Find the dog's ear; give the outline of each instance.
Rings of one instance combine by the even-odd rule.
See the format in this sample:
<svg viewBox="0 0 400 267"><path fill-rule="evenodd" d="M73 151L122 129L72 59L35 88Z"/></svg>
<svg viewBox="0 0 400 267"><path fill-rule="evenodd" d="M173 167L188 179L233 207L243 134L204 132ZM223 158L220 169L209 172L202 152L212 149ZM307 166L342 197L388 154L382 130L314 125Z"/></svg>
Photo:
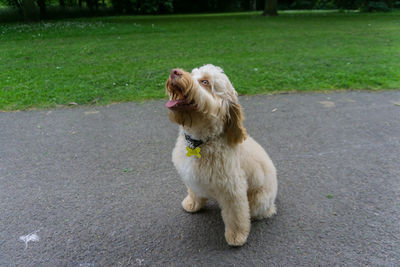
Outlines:
<svg viewBox="0 0 400 267"><path fill-rule="evenodd" d="M226 125L226 131L228 144L233 145L238 144L242 142L247 138L247 134L246 130L243 126L243 122L244 118L241 106L239 103L231 102L229 105L229 112Z"/></svg>
<svg viewBox="0 0 400 267"><path fill-rule="evenodd" d="M169 93L170 82L170 78L168 78L165 84L165 92L167 96Z"/></svg>

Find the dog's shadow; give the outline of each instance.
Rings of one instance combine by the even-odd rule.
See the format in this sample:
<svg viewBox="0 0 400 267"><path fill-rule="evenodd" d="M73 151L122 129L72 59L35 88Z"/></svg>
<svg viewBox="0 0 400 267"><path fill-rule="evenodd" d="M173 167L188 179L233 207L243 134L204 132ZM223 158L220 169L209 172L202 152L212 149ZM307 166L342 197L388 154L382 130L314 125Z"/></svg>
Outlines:
<svg viewBox="0 0 400 267"><path fill-rule="evenodd" d="M222 251L229 250L239 250L247 247L246 243L243 247L232 247L227 245L224 235L224 225L221 214L221 210L216 202L209 200L205 207L196 213L189 213L182 210L182 214L179 219L180 220L181 232L182 241L185 246L200 251L205 249ZM276 218L271 218L259 220L252 220L251 225L251 230L248 239L250 241L260 238L258 233L263 230L266 226L269 227L273 225Z"/></svg>
<svg viewBox="0 0 400 267"><path fill-rule="evenodd" d="M182 241L194 249L199 250L203 249L210 246L210 244L214 244L214 248L219 248L226 247L226 244L224 236L224 224L221 215L221 211L217 203L209 200L207 204L199 211L195 213L190 213L186 212L182 209L183 214L179 217L182 231L181 233L182 237Z"/></svg>

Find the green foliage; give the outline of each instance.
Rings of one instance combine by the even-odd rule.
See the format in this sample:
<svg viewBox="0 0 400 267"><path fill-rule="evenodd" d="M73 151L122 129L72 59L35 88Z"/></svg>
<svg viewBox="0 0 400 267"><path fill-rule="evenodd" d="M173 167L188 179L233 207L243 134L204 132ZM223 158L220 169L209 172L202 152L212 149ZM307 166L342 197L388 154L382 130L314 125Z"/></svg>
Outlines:
<svg viewBox="0 0 400 267"><path fill-rule="evenodd" d="M315 2L314 9L320 9L324 10L331 9L336 9L335 1L333 0L318 0Z"/></svg>
<svg viewBox="0 0 400 267"><path fill-rule="evenodd" d="M171 13L173 10L173 0L112 0L104 2L104 6L99 0L0 0L1 3L13 9L0 11L0 22L19 21L23 20L32 21L36 20L40 17L42 19L57 19L78 17L101 16L116 14L162 14Z"/></svg>
<svg viewBox="0 0 400 267"><path fill-rule="evenodd" d="M279 0L279 8L284 10L289 9L295 10L302 9L331 9L354 10L360 10L364 12L371 12L378 11L385 12L389 11L396 6L397 1L391 0L329 0Z"/></svg>
<svg viewBox="0 0 400 267"><path fill-rule="evenodd" d="M46 19L53 20L58 19L75 18L94 17L115 15L117 14L114 9L110 8L99 7L98 9L92 10L86 7L77 7L79 6L72 7L68 6L64 7L56 6L48 6L46 14ZM19 11L18 9L12 8L5 8L0 10L0 24L1 22L5 23L10 22L24 21L24 17Z"/></svg>
<svg viewBox="0 0 400 267"><path fill-rule="evenodd" d="M342 9L352 10L357 9L360 5L362 1L358 0L335 0L335 4L337 8Z"/></svg>
<svg viewBox="0 0 400 267"><path fill-rule="evenodd" d="M173 0L111 0L112 5L115 10L120 13L133 14L160 14L171 13L173 10Z"/></svg>
<svg viewBox="0 0 400 267"><path fill-rule="evenodd" d="M291 5L290 7L293 9L313 9L314 5L315 5L315 1L305 0L295 0Z"/></svg>
<svg viewBox="0 0 400 267"><path fill-rule="evenodd" d="M57 106L75 102L79 104L100 104L165 97L165 82L171 68L181 67L187 70L209 63L221 66L232 80L233 84L240 94L253 94L296 91L323 91L343 89L400 89L400 64L398 59L400 38L398 12L368 14L360 13L282 12L279 17L269 18L261 17L260 12L227 14L170 16L127 16L58 21L26 24L0 24L0 110L10 110Z"/></svg>
<svg viewBox="0 0 400 267"><path fill-rule="evenodd" d="M87 7L82 7L74 6L68 7L53 6L48 8L46 18L51 20L71 18L97 17L104 16L116 15L117 13L111 8L104 7L100 7L97 9L91 10L91 9Z"/></svg>
<svg viewBox="0 0 400 267"><path fill-rule="evenodd" d="M335 2L336 6L340 9L360 9L361 11L368 12L372 12L376 11L385 12L391 11L392 8L396 6L396 1L392 0L377 0L373 1L367 0L335 0Z"/></svg>
<svg viewBox="0 0 400 267"><path fill-rule="evenodd" d="M391 10L385 2L379 1L368 1L365 5L361 7L361 10L367 12L387 12L391 11Z"/></svg>
<svg viewBox="0 0 400 267"><path fill-rule="evenodd" d="M0 22L17 21L34 21L38 19L54 19L97 16L104 16L120 14L159 14L182 13L197 13L238 11L249 10L253 9L253 0L195 0L191 1L183 0L78 0L0 0L0 4L13 8L8 10L0 10ZM282 10L317 9L337 9L346 10L351 9L366 12L383 12L390 11L395 8L400 8L400 1L392 0L278 0L278 9ZM265 0L260 0L255 2L258 10L264 10Z"/></svg>
<svg viewBox="0 0 400 267"><path fill-rule="evenodd" d="M0 11L0 23L3 22L8 22L23 21L23 16L19 10L15 8L1 8Z"/></svg>
<svg viewBox="0 0 400 267"><path fill-rule="evenodd" d="M18 0L17 1L13 0L0 0L0 6L3 6L1 5L12 7L17 8L22 5L22 1Z"/></svg>
<svg viewBox="0 0 400 267"><path fill-rule="evenodd" d="M174 10L178 13L194 13L217 12L224 12L246 10L250 10L251 6L250 0L190 0L192 1L184 0L174 0L173 2ZM258 9L260 10L264 8L264 0L258 2Z"/></svg>

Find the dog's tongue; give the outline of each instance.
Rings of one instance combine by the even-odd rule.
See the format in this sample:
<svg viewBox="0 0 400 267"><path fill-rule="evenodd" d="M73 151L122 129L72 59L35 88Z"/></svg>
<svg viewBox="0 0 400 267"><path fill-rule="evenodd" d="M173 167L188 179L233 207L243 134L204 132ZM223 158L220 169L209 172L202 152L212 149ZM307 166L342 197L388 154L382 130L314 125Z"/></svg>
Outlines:
<svg viewBox="0 0 400 267"><path fill-rule="evenodd" d="M170 100L164 105L168 108L171 108L175 106L180 102L182 101L180 100Z"/></svg>

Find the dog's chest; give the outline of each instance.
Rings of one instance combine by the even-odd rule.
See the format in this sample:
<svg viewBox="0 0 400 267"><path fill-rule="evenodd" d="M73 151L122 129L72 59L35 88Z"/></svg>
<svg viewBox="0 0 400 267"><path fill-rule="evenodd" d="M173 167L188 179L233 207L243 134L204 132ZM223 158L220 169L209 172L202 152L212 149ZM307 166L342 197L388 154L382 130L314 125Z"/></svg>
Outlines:
<svg viewBox="0 0 400 267"><path fill-rule="evenodd" d="M200 152L201 158L194 156L188 156L186 147L187 145L183 136L179 136L175 147L172 154L172 159L175 166L182 179L188 187L190 187L199 197L214 198L214 192L216 187L221 186L221 181L220 177L224 177L225 169L223 163L225 158L221 155L227 156L225 152L216 152L220 150L215 147L200 146L201 150Z"/></svg>
<svg viewBox="0 0 400 267"><path fill-rule="evenodd" d="M212 177L210 170L207 166L200 165L197 158L187 158L183 161L176 165L181 175L183 180L198 196L205 197L211 197Z"/></svg>

